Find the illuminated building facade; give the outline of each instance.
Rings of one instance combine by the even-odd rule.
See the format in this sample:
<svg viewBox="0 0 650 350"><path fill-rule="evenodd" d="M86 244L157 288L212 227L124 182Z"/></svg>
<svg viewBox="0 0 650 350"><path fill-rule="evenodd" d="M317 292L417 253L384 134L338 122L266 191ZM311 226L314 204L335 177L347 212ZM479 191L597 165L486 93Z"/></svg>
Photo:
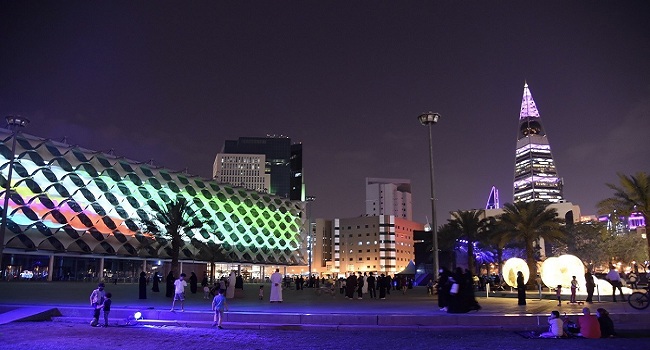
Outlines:
<svg viewBox="0 0 650 350"><path fill-rule="evenodd" d="M397 217L412 220L412 202L411 185L410 180L400 179L366 178L366 215L372 216L387 215L393 215Z"/></svg>
<svg viewBox="0 0 650 350"><path fill-rule="evenodd" d="M341 275L353 272L372 272L393 274L404 270L410 261L414 259L414 231L423 231L425 225L390 215L381 215L379 216L364 216L355 218L339 219L334 219L332 224L333 248L333 261L328 265L330 272Z"/></svg>
<svg viewBox="0 0 650 350"><path fill-rule="evenodd" d="M485 209L499 209L500 207L499 197L499 193L498 189L494 186L492 186L486 205Z"/></svg>
<svg viewBox="0 0 650 350"><path fill-rule="evenodd" d="M563 188L562 180L558 176L547 136L541 122L540 115L527 84L525 84L520 113L517 140L514 179L514 202L524 202L539 201L558 202L563 199Z"/></svg>
<svg viewBox="0 0 650 350"><path fill-rule="evenodd" d="M226 183L242 187L263 193L268 193L271 186L271 175L266 173L265 168L266 159L265 155L249 154L226 154L218 153L213 166L213 179L220 183Z"/></svg>
<svg viewBox="0 0 650 350"><path fill-rule="evenodd" d="M225 260L231 262L261 264L300 265L306 262L303 246L306 225L303 202L289 200L285 198L221 184L216 182L115 156L19 133L12 177L3 266L12 265L17 254L37 253L45 255L100 257L108 256L165 259L169 257L170 241L156 240L139 228L144 220L157 221L156 214L167 203L179 197L187 199L193 212L204 224L200 228L185 232L185 242L181 248L180 259L207 260L210 252L216 245ZM8 177L8 160L11 156L11 132L0 128L0 172L3 189Z"/></svg>
<svg viewBox="0 0 650 350"><path fill-rule="evenodd" d="M292 144L290 138L281 136L276 137L269 136L267 137L241 137L236 140L226 140L221 154L240 154L265 155L265 174L270 175L270 186L268 192L290 200L305 201L304 193L302 161L302 144L298 143ZM215 161L215 168L213 171L213 178L217 176L217 167L221 165ZM236 183L226 182L235 185L240 185Z"/></svg>

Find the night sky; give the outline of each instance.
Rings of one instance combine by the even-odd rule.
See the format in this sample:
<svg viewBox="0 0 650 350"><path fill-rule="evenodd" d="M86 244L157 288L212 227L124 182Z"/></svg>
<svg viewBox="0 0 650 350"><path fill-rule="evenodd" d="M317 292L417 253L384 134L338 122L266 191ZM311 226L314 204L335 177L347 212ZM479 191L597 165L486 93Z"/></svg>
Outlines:
<svg viewBox="0 0 650 350"><path fill-rule="evenodd" d="M214 159L226 139L279 133L303 144L305 180L308 194L316 196L312 217L354 217L365 213L365 177L403 178L412 180L414 220L424 222L430 217L428 131L416 118L421 112L434 111L443 116L433 129L438 223L444 223L450 210L483 208L492 185L499 187L502 203L511 202L517 127L524 82L528 83L546 129L560 177L564 178L566 199L581 206L583 214L595 214L595 204L613 193L604 184L617 181L616 173L650 172L650 4L646 1L589 1L86 1L1 1L0 6L0 111L6 115L19 114L32 119L26 133L98 150L114 149L115 154L139 161L153 160L158 165L210 178Z"/></svg>

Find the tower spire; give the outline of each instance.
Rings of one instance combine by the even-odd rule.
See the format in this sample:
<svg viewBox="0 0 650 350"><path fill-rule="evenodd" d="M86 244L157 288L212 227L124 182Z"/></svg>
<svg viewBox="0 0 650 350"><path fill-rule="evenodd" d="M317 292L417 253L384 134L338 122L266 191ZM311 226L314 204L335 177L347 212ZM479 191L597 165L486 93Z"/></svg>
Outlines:
<svg viewBox="0 0 650 350"><path fill-rule="evenodd" d="M563 186L562 181L558 176L548 139L542 124L540 115L530 92L527 82L525 82L520 114L516 153L514 184L514 202L546 201L551 202L557 202L563 199Z"/></svg>
<svg viewBox="0 0 650 350"><path fill-rule="evenodd" d="M520 120L528 117L532 117L539 118L540 116L539 112L533 99L529 87L526 81L524 85L524 90L522 100L520 114Z"/></svg>

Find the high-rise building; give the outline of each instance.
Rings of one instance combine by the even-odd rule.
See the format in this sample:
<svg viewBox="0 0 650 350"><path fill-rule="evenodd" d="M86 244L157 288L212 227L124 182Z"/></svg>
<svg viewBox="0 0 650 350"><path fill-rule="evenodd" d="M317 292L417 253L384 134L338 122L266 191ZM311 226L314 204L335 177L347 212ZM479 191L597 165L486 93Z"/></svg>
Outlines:
<svg viewBox="0 0 650 350"><path fill-rule="evenodd" d="M213 179L221 183L226 183L242 187L264 193L268 193L271 186L271 176L265 172L266 159L265 155L255 154L234 154L218 153L213 166Z"/></svg>
<svg viewBox="0 0 650 350"><path fill-rule="evenodd" d="M264 156L264 174L270 175L270 185L268 189L269 193L293 200L304 200L302 160L302 147L300 143L292 144L290 138L282 136L269 136L265 137L241 137L236 140L226 140L223 149L216 157L213 172L213 178L223 180L223 172L235 169L248 170L252 173L257 169L248 169L253 159L262 159L258 157L245 158L240 156L245 154L252 155ZM238 186L250 187L240 175L225 175L233 178L234 182L223 181ZM259 173L245 179L259 181ZM233 157L228 158L231 162L222 162L226 153ZM225 170L226 165L231 168ZM255 186L259 182L254 182Z"/></svg>
<svg viewBox="0 0 650 350"><path fill-rule="evenodd" d="M562 179L558 177L548 138L542 124L540 115L527 84L525 83L520 113L517 140L514 179L514 202L546 201L551 202L560 202L563 198L563 186Z"/></svg>
<svg viewBox="0 0 650 350"><path fill-rule="evenodd" d="M412 204L411 185L410 180L400 179L366 178L366 215L371 216L390 215L408 220L412 220Z"/></svg>

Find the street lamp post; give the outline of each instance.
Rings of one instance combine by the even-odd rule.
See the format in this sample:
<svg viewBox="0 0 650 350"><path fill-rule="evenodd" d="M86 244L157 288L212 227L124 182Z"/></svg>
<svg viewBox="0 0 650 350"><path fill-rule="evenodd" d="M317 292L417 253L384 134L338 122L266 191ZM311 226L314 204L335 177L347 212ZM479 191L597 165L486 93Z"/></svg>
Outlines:
<svg viewBox="0 0 650 350"><path fill-rule="evenodd" d="M5 243L5 235L7 226L8 208L11 191L11 182L13 171L14 157L15 159L16 143L17 135L20 128L24 127L29 124L29 119L19 116L6 116L7 126L12 132L11 136L12 138L12 143L11 154L8 165L8 174L6 180L4 199L2 210L2 221L0 225L0 269L2 266L2 255Z"/></svg>
<svg viewBox="0 0 650 350"><path fill-rule="evenodd" d="M306 196L307 206L308 229L308 247L307 245L308 251L308 266L309 278L311 278L312 274L313 247L313 241L311 223L311 207L309 204L314 201L315 201L316 197L314 196Z"/></svg>
<svg viewBox="0 0 650 350"><path fill-rule="evenodd" d="M438 281L439 273L438 241L437 233L436 214L435 205L434 168L433 153L432 130L433 124L437 123L440 117L438 113L427 112L429 113L424 113L418 116L418 119L422 125L428 126L429 132L429 146L430 168L430 177L432 219L431 227L433 242L433 261L434 279Z"/></svg>

